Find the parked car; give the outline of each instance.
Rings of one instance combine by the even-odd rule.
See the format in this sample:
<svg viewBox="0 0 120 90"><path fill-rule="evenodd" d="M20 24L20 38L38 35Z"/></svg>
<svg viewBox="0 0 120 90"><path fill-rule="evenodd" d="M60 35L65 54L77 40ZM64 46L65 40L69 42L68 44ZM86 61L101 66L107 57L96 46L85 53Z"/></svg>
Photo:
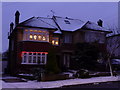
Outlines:
<svg viewBox="0 0 120 90"><path fill-rule="evenodd" d="M118 71L120 71L120 59L112 59L112 62L113 70Z"/></svg>

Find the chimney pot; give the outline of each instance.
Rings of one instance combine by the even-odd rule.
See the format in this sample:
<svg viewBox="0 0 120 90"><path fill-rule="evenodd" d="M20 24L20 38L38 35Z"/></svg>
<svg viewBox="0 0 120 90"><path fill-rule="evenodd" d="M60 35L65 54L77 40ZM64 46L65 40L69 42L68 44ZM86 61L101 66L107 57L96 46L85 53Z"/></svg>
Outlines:
<svg viewBox="0 0 120 90"><path fill-rule="evenodd" d="M103 22L100 18L98 22L97 20L98 25L102 27L103 26Z"/></svg>

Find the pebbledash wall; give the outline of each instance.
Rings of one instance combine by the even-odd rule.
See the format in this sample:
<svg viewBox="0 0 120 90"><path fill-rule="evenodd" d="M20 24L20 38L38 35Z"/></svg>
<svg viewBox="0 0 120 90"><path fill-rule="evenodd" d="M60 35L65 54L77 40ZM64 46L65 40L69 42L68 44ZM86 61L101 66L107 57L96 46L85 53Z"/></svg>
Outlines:
<svg viewBox="0 0 120 90"><path fill-rule="evenodd" d="M66 17L65 18L63 17L53 16L52 18L40 17L33 17L23 22L19 23L19 18L20 14L18 10L15 14L15 28L13 23L10 24L10 30L8 38L9 40L9 56L8 67L9 71L11 74L26 73L30 73L30 69L34 68L35 67L39 67L44 68L45 64L46 66L48 52L50 48L54 47L56 51L56 56L59 68L64 69L70 69L76 65L72 62L72 58L71 57L74 52L76 42L77 43L82 43L86 42L89 43L97 41L100 46L100 49L104 47L104 50L106 50L106 44L105 46L106 40L106 34L110 33L112 32L108 30L103 27L102 26L102 22L103 21L99 20L98 24L88 21L89 22L84 22L80 20Z"/></svg>

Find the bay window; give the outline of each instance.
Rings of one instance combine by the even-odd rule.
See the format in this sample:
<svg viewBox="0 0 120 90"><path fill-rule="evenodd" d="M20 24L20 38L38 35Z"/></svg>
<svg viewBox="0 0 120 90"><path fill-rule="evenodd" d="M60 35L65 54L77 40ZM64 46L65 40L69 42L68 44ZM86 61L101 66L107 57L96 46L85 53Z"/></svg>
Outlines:
<svg viewBox="0 0 120 90"><path fill-rule="evenodd" d="M25 40L34 41L47 42L49 42L49 32L46 30L33 30L29 29L31 30L27 29L24 31L24 36L23 40L27 41Z"/></svg>
<svg viewBox="0 0 120 90"><path fill-rule="evenodd" d="M22 54L22 63L20 64L46 64L47 58L47 54L49 53L45 52L29 52L23 51Z"/></svg>

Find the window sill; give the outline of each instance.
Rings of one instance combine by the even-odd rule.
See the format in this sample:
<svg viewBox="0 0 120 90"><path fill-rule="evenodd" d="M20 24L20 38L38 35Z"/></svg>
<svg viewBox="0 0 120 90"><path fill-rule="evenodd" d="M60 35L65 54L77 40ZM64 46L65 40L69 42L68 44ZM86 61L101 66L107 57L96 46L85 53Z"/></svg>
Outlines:
<svg viewBox="0 0 120 90"><path fill-rule="evenodd" d="M22 64L33 65L45 65L45 63L37 64L39 63L20 63Z"/></svg>

